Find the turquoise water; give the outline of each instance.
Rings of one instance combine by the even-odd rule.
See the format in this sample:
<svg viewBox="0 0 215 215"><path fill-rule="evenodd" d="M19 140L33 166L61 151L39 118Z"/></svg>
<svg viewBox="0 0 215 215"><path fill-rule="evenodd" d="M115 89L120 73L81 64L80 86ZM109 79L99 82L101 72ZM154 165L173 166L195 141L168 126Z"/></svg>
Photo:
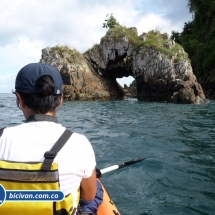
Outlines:
<svg viewBox="0 0 215 215"><path fill-rule="evenodd" d="M139 157L153 156L140 163L103 175L102 180L122 215L130 215L134 214L143 215L215 215L215 101L209 101L204 105L179 105L164 103L154 103L138 102L135 100L126 100L128 101L90 102L64 102L58 113L58 120L69 129L86 135L91 142L95 151L97 160L97 167L101 169L116 164ZM12 94L0 94L0 127L12 126L23 122L23 117L21 112L16 106L15 99Z"/></svg>

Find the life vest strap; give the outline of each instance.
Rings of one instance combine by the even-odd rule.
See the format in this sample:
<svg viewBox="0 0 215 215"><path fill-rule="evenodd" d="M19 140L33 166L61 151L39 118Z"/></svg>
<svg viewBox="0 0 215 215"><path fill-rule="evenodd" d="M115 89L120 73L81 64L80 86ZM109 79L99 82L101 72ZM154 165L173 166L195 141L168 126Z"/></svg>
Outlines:
<svg viewBox="0 0 215 215"><path fill-rule="evenodd" d="M6 127L0 129L0 138L2 134L5 128Z"/></svg>
<svg viewBox="0 0 215 215"><path fill-rule="evenodd" d="M57 154L65 144L68 140L72 134L72 132L68 130L65 130L64 132L53 146L50 151L45 152L44 157L45 158L43 162L41 170L50 170L55 157L56 157Z"/></svg>

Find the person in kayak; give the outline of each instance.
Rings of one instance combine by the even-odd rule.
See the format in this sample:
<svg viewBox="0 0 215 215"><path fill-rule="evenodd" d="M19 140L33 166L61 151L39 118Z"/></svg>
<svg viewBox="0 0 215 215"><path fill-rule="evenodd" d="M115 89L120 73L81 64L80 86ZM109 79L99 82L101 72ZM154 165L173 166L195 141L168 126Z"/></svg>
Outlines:
<svg viewBox="0 0 215 215"><path fill-rule="evenodd" d="M22 111L26 120L25 123L12 127L5 128L0 138L0 159L5 160L22 162L33 161L44 161L43 153L46 151L50 150L56 141L66 129L66 128L59 123L58 122L56 117L58 108L62 105L63 99L63 82L59 71L54 67L50 65L39 63L31 63L22 68L17 75L15 83L15 93L17 100L17 105ZM99 205L101 204L103 196L101 185L96 179L96 175L95 171L96 163L95 155L92 146L85 136L77 133L73 133L67 142L59 152L54 161L58 165L60 189L65 195L72 193L73 197L77 195L77 191L80 186L80 203L82 214L96 214Z"/></svg>

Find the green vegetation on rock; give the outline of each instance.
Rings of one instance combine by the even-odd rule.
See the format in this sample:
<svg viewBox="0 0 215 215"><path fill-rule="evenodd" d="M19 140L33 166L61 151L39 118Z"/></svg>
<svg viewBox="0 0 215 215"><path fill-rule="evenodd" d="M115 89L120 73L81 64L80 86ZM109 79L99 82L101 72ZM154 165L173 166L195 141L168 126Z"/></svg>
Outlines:
<svg viewBox="0 0 215 215"><path fill-rule="evenodd" d="M59 45L52 47L51 49L58 52L60 54L64 53L66 50L67 52L71 50L68 46L57 46Z"/></svg>
<svg viewBox="0 0 215 215"><path fill-rule="evenodd" d="M153 48L159 51L163 54L165 54L168 58L172 58L174 55L174 62L176 63L183 60L187 60L189 62L188 54L184 52L184 50L182 46L174 42L174 45L171 38L170 40L165 32L163 35L160 31L156 30L153 30L148 32L147 37L143 43L142 42L142 46L144 46L148 48ZM169 42L169 46L168 44Z"/></svg>
<svg viewBox="0 0 215 215"><path fill-rule="evenodd" d="M114 28L110 28L107 32L105 36L101 38L101 41L112 39L114 39L114 41L116 41L124 37L126 37L129 41L131 43L136 46L138 46L142 44L142 41L140 40L135 32L129 28L122 26L118 25L120 26L115 26Z"/></svg>
<svg viewBox="0 0 215 215"><path fill-rule="evenodd" d="M112 12L109 18L105 20L105 23L103 23L103 28L114 28L115 26L119 26L120 25L118 21L117 23L117 21L113 15ZM105 16L107 17L110 15L108 14Z"/></svg>
<svg viewBox="0 0 215 215"><path fill-rule="evenodd" d="M70 49L69 46L54 46L56 47L52 47L51 50L55 51L60 54L61 57L67 58L68 61L69 59L69 61L74 63L78 62L81 55L76 49Z"/></svg>
<svg viewBox="0 0 215 215"><path fill-rule="evenodd" d="M189 61L188 55L184 51L183 47L180 45L174 42L174 46L172 43L173 43L171 39L169 39L167 34L166 33L162 34L160 31L156 30L149 31L148 33L144 33L145 38L143 41L143 35L139 36L137 34L133 28L129 28L122 26L115 26L115 27L108 30L105 36L101 38L101 41L108 41L114 39L114 41L118 41L118 40L123 38L128 40L130 44L134 45L133 46L133 50L138 49L142 47L146 48L142 50L142 54L146 54L149 48L155 49L159 51L170 59L174 56L174 62L176 63L182 60L186 60ZM167 45L169 44L167 43L171 44L173 45Z"/></svg>

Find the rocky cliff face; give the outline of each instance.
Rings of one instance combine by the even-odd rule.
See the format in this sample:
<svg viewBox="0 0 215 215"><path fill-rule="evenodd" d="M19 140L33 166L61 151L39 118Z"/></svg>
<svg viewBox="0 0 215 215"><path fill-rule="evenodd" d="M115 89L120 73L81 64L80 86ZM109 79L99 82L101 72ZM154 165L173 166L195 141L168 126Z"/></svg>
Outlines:
<svg viewBox="0 0 215 215"><path fill-rule="evenodd" d="M115 28L109 29L106 34L101 40L100 44L94 46L82 55L75 50L71 50L67 47L59 47L47 48L42 50L42 57L40 62L50 64L57 67L63 77L65 98L69 100L104 100L123 99L124 95L130 95L127 91L118 85L115 79L124 77L133 76L136 80L137 87L132 96L136 94L138 101L164 101L178 103L205 103L205 97L200 84L197 81L188 58L182 47L177 44L173 41L169 39L167 34L162 34L157 31L151 31L138 36L136 28L126 28L118 26Z"/></svg>
<svg viewBox="0 0 215 215"><path fill-rule="evenodd" d="M94 70L87 60L76 50L71 50L67 47L54 47L52 48L46 48L42 50L42 57L40 61L42 63L49 64L54 66L58 68L62 76L64 84L64 99L69 100L84 100L88 101L93 100L108 100L121 99L123 96L123 91L115 80L108 79L104 77L99 76Z"/></svg>
<svg viewBox="0 0 215 215"><path fill-rule="evenodd" d="M170 57L153 48L144 48L138 50L133 53L133 75L136 80L137 84L138 100L159 101L164 101L178 103L205 103L205 97L201 87L193 73L191 65L187 59L180 59L179 61L175 60L176 54ZM185 53L183 49L180 49L181 53ZM172 42L172 46L174 47L174 42Z"/></svg>
<svg viewBox="0 0 215 215"><path fill-rule="evenodd" d="M119 78L131 75L136 79L137 87L137 97L139 101L164 101L178 103L205 103L205 97L200 84L197 81L188 58L182 47L181 47L173 41L169 39L167 34L160 34L159 32L153 31L145 33L138 37L135 28L127 29L120 27L117 29L111 29L107 32L106 36L101 39L101 43L95 46L85 54L86 59L91 63L95 70L99 75L104 77Z"/></svg>

